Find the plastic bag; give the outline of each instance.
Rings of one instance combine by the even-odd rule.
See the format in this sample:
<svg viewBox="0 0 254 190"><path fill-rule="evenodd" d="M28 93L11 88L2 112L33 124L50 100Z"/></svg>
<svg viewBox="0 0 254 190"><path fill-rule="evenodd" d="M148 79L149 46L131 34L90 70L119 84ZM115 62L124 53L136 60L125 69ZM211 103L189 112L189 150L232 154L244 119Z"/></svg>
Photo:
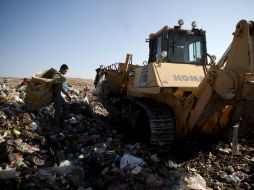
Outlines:
<svg viewBox="0 0 254 190"><path fill-rule="evenodd" d="M143 166L145 163L142 158L140 158L127 154L126 154L121 158L120 163L120 168L122 169L129 165L132 166Z"/></svg>

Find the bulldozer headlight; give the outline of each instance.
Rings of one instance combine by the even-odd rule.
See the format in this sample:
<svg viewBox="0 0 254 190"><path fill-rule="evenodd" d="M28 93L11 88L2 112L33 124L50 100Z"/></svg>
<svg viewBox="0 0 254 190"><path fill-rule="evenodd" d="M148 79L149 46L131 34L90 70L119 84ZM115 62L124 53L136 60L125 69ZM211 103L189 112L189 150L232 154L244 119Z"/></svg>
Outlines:
<svg viewBox="0 0 254 190"><path fill-rule="evenodd" d="M197 27L197 25L196 21L193 21L191 25L192 25L193 28Z"/></svg>
<svg viewBox="0 0 254 190"><path fill-rule="evenodd" d="M183 19L179 19L178 21L178 25L181 27L184 23Z"/></svg>
<svg viewBox="0 0 254 190"><path fill-rule="evenodd" d="M161 55L163 59L167 57L167 51L162 51Z"/></svg>

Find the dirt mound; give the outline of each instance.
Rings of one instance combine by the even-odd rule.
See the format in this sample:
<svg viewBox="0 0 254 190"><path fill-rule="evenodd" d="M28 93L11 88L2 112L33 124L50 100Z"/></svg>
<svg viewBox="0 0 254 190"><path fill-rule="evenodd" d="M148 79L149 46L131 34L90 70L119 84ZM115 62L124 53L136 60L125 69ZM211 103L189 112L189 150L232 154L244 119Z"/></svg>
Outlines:
<svg viewBox="0 0 254 190"><path fill-rule="evenodd" d="M67 78L67 82L73 86L79 89L82 89L86 84L90 89L94 88L94 84L92 83L95 82L91 79L78 78L74 78L70 77L71 78ZM22 82L23 78L15 77L7 77L7 80L10 85L15 86L19 85ZM6 77L0 77L0 82L4 81L4 78Z"/></svg>
<svg viewBox="0 0 254 190"><path fill-rule="evenodd" d="M81 89L79 88L84 88L86 84L87 85L89 89L94 88L94 84L92 83L95 82L91 79L75 78L67 78L67 82L76 88Z"/></svg>

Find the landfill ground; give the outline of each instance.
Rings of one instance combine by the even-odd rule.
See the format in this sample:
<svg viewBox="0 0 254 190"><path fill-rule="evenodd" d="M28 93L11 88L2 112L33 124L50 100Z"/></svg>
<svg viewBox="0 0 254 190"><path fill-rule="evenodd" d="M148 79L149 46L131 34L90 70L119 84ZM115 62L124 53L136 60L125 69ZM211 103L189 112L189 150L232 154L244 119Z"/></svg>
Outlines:
<svg viewBox="0 0 254 190"><path fill-rule="evenodd" d="M232 150L231 146L232 136L230 132L219 137L203 137L181 140L177 141L170 152L162 153L155 149L151 149L147 144L140 142L123 141L122 134L117 133L117 126L112 126L108 112L98 100L94 93L93 80L69 79L68 83L72 84L70 91L72 99L71 112L65 121L65 125L61 128L52 127L53 116L54 110L52 104L35 112L25 112L24 107L25 86L20 86L21 78L8 78L4 81L2 76L0 82L0 189L32 189L47 190L51 189L90 190L102 189L117 190L140 190L144 189L151 190L198 190L213 189L217 190L230 189L254 189L254 128L253 115L245 116L243 123L239 128L238 155L232 156ZM84 100L82 90L86 84L89 90L89 106Z"/></svg>

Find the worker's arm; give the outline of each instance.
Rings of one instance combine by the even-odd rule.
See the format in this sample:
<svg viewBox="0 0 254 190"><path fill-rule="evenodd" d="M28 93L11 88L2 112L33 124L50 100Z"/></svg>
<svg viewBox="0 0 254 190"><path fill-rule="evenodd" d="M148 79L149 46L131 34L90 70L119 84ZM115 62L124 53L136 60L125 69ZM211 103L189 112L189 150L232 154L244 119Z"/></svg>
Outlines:
<svg viewBox="0 0 254 190"><path fill-rule="evenodd" d="M62 85L61 92L63 92L65 94L68 99L68 101L71 101L71 98L68 93L63 87Z"/></svg>

